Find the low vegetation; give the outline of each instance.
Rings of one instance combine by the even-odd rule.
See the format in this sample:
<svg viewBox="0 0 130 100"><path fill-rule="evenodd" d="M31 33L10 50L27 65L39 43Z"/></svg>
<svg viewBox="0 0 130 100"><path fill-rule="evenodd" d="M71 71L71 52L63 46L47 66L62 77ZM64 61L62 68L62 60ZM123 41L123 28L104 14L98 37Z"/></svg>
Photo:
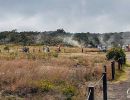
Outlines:
<svg viewBox="0 0 130 100"><path fill-rule="evenodd" d="M9 47L9 52L7 52L4 48L6 47L3 45L1 45L0 62L0 89L2 98L10 98L29 99L33 98L35 100L42 100L42 98L44 98L48 100L52 100L63 99L74 100L77 98L83 99L84 100L86 97L86 88L90 80L91 81L95 81L99 79L103 69L102 68L103 64L107 64L108 70L110 72L109 68L110 64L110 63L106 61L105 54L106 53L94 52L89 52L88 54L88 51L99 51L95 49L90 49L84 48L84 52L82 54L81 48L72 47L66 48L68 47L61 47L61 52L57 52L57 47L50 47L50 52L44 52L43 50L43 46L28 46L30 51L26 53L21 51L22 46L12 45L5 45ZM110 79L110 75L108 75L109 80Z"/></svg>
<svg viewBox="0 0 130 100"><path fill-rule="evenodd" d="M106 56L108 60L113 60L118 61L121 57L124 64L126 63L126 56L125 51L121 48L112 48L107 52Z"/></svg>

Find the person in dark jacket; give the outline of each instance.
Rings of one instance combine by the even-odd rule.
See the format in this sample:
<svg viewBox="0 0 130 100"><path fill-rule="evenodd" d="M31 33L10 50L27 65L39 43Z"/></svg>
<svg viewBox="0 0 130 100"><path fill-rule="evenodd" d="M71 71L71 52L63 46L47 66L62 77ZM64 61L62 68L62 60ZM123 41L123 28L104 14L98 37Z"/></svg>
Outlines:
<svg viewBox="0 0 130 100"><path fill-rule="evenodd" d="M123 57L120 57L118 60L118 69L121 70L123 65Z"/></svg>

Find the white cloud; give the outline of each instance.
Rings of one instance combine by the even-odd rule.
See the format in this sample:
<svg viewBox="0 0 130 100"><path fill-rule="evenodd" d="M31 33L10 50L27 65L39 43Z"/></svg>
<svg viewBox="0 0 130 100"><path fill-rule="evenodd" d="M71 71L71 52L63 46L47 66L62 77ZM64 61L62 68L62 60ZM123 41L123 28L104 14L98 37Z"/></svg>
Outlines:
<svg viewBox="0 0 130 100"><path fill-rule="evenodd" d="M130 1L128 0L99 0L49 0L19 0L21 1L15 0L0 0L0 31L8 30L17 29L20 31L30 30L39 31L51 30L55 30L58 28L63 28L67 31L72 32L102 32L129 31L130 23L129 19L130 17L129 11L130 9Z"/></svg>

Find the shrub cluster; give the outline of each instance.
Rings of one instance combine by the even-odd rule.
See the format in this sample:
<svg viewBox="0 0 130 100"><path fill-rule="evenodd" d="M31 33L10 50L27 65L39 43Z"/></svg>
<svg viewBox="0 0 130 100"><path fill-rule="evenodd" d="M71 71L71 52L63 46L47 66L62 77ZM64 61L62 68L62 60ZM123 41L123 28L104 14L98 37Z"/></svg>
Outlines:
<svg viewBox="0 0 130 100"><path fill-rule="evenodd" d="M111 49L107 52L106 56L108 60L113 60L118 61L120 57L121 58L124 60L124 64L126 61L126 55L123 49L121 48L115 48L115 47Z"/></svg>

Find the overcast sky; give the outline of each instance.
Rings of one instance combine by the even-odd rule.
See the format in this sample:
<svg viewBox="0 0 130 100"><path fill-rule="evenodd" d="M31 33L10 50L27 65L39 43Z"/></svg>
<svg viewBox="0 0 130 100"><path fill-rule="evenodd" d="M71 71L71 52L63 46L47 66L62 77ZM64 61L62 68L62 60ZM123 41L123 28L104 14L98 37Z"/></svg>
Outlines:
<svg viewBox="0 0 130 100"><path fill-rule="evenodd" d="M55 30L59 28L62 28L66 30L64 31L71 32L102 32L100 33L107 32L115 32L126 31L130 31L130 0L0 0L0 31L11 30L16 29L19 31L44 31Z"/></svg>

